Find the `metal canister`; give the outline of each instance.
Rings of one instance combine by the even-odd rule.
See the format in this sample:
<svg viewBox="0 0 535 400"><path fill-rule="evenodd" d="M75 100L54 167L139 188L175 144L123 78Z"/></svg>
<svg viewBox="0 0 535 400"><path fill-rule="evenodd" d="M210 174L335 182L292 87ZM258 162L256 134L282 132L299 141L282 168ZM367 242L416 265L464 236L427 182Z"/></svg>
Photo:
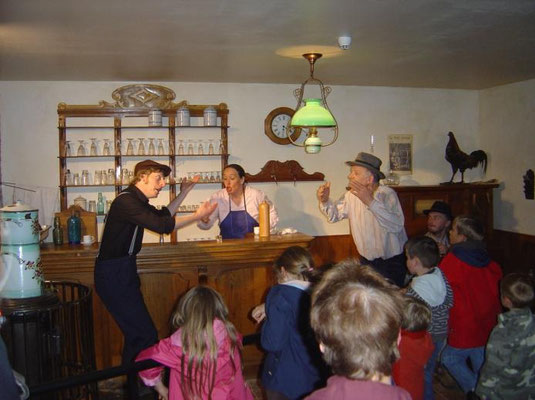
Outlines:
<svg viewBox="0 0 535 400"><path fill-rule="evenodd" d="M149 111L148 122L149 126L154 127L158 127L162 126L162 111L157 109L152 109Z"/></svg>
<svg viewBox="0 0 535 400"><path fill-rule="evenodd" d="M6 206L0 209L1 250L2 260L6 273L3 279L5 285L0 293L0 297L9 298L23 298L40 296L43 277L41 266L39 243L40 235L40 226L38 220L38 210L18 202L12 205Z"/></svg>
<svg viewBox="0 0 535 400"><path fill-rule="evenodd" d="M216 109L212 106L209 106L204 109L203 115L204 117L204 126L216 126L217 124L217 113Z"/></svg>
<svg viewBox="0 0 535 400"><path fill-rule="evenodd" d="M190 126L190 112L188 107L184 106L183 106L178 109L177 114L177 125L180 126Z"/></svg>

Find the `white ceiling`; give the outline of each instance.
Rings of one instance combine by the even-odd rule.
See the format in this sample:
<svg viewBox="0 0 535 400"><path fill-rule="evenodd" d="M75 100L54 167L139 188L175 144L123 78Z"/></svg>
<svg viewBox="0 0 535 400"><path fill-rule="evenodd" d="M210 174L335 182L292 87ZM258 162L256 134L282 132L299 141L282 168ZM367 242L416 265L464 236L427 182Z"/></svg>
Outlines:
<svg viewBox="0 0 535 400"><path fill-rule="evenodd" d="M313 51L323 46L336 46L334 54L317 62L315 75L329 85L360 85L479 89L535 78L535 0L225 0L0 0L0 80L150 81L213 82L300 83L308 74L308 63L298 56L305 51ZM354 42L348 51L337 50L337 37L345 34L352 36ZM281 54L294 54L293 58Z"/></svg>

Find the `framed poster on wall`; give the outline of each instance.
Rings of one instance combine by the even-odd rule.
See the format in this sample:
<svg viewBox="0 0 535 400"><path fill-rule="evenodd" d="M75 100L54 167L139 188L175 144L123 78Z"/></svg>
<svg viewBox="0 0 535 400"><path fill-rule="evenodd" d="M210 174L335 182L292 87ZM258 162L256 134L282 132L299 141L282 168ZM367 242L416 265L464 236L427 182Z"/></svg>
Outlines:
<svg viewBox="0 0 535 400"><path fill-rule="evenodd" d="M413 135L388 135L389 151L389 169L401 175L408 175L412 174L412 147Z"/></svg>

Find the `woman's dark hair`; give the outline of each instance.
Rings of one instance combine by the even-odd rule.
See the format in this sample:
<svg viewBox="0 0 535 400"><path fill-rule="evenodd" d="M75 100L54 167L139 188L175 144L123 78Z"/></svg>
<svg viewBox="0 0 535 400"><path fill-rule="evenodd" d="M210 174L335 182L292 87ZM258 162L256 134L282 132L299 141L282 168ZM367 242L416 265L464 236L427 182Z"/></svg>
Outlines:
<svg viewBox="0 0 535 400"><path fill-rule="evenodd" d="M245 176L245 171L242 166L241 166L237 164L229 164L223 169L231 168L235 169L237 171L240 178L244 178Z"/></svg>

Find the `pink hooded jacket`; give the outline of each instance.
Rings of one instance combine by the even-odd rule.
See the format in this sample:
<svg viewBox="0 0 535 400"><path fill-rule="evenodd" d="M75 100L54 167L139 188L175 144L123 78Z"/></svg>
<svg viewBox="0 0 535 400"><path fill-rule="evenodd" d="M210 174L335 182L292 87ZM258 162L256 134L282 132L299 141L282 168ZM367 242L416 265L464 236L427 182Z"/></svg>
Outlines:
<svg viewBox="0 0 535 400"><path fill-rule="evenodd" d="M212 396L212 400L253 400L253 396L245 382L242 373L240 356L237 348L234 352L234 361L236 369L234 370L230 355L231 347L231 342L223 322L216 319L213 325L214 333L218 348L216 374ZM152 359L170 368L169 400L183 400L184 397L180 388L180 362L183 352L181 340L181 330L179 329L169 337L161 340L156 344L144 350L137 356L136 361ZM163 366L141 371L139 375L147 386L153 386L159 381Z"/></svg>

